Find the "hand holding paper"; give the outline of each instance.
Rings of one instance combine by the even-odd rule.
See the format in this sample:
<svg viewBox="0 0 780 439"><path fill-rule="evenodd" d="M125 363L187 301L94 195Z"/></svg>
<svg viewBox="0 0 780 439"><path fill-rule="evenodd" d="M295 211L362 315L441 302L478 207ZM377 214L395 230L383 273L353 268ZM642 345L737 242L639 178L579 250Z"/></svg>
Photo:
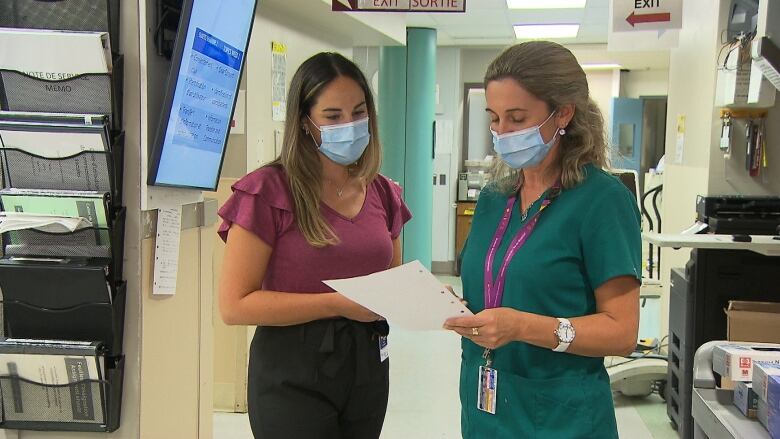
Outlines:
<svg viewBox="0 0 780 439"><path fill-rule="evenodd" d="M323 282L348 298L384 317L391 323L407 329L420 330L441 330L445 320L451 317L470 316L474 314L417 260L391 269L365 276L348 279L334 280L327 280Z"/></svg>

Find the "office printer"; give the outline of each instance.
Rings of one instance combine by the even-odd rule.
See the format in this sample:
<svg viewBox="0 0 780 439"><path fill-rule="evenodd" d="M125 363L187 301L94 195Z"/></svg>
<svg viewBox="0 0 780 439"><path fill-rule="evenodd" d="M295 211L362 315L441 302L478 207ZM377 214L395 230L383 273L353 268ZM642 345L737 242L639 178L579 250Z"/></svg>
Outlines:
<svg viewBox="0 0 780 439"><path fill-rule="evenodd" d="M698 196L696 205L697 221L708 225L707 233L724 234L774 235L780 233L780 197L774 196L748 196L730 195L728 196Z"/></svg>

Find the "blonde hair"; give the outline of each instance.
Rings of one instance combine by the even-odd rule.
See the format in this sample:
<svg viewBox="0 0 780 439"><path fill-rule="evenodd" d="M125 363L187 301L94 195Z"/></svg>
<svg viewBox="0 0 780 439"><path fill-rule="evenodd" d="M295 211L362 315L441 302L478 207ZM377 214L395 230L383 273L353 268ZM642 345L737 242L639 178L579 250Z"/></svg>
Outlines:
<svg viewBox="0 0 780 439"><path fill-rule="evenodd" d="M606 168L608 164L608 149L603 117L600 110L590 96L586 75L573 54L560 44L546 41L532 41L518 44L508 48L489 65L484 78L485 88L492 81L510 78L514 80L524 89L547 104L549 110L553 111L566 104L574 104L574 114L566 129L566 134L560 137L559 154L559 163L561 170L561 181L564 188L572 188L584 179L584 166L590 163L600 168ZM522 172L511 168L498 158L494 163L492 173L496 186L500 191L509 193L515 191L522 183Z"/></svg>
<svg viewBox="0 0 780 439"><path fill-rule="evenodd" d="M309 244L318 248L339 244L339 238L320 213L322 169L317 146L312 138L304 130L303 119L310 115L311 110L324 88L337 78L343 76L353 79L364 91L369 122L370 141L363 154L357 162L349 166L348 170L352 176L362 179L370 184L378 174L381 163L381 150L379 139L375 106L372 94L364 75L354 63L338 53L319 53L306 60L298 69L292 78L288 95L285 128L280 156L266 166L281 166L286 174L294 202L295 218L299 229Z"/></svg>

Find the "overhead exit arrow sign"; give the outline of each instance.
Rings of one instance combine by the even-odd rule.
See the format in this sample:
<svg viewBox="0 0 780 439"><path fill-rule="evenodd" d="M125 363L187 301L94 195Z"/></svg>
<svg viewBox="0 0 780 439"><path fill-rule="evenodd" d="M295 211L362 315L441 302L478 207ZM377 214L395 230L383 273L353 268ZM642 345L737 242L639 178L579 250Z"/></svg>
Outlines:
<svg viewBox="0 0 780 439"><path fill-rule="evenodd" d="M626 21L633 27L639 23L656 23L671 22L671 13L661 13L639 14L633 12L627 17Z"/></svg>
<svg viewBox="0 0 780 439"><path fill-rule="evenodd" d="M612 32L625 32L648 31L654 30L661 31L672 29L680 29L682 25L682 4L684 0L611 0Z"/></svg>

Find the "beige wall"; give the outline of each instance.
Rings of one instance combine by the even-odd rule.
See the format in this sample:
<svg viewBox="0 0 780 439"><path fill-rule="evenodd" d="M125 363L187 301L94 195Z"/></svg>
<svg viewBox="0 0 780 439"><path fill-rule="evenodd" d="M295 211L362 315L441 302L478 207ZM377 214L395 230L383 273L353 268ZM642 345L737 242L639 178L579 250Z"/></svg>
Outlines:
<svg viewBox="0 0 780 439"><path fill-rule="evenodd" d="M214 226L182 230L176 294L172 296L155 296L151 295L154 258L154 239L145 239L142 244L142 301L143 308L142 331L145 335L142 346L140 438L147 439L193 438L210 439L213 433L212 422L213 337L212 318L213 277L212 260L215 230Z"/></svg>
<svg viewBox="0 0 780 439"><path fill-rule="evenodd" d="M287 82L288 86L297 67L310 56L321 51L338 51L348 58L352 58L352 47L351 43L333 38L327 33L308 26L302 26L293 19L271 8L265 8L261 2L255 19L252 38L247 53L247 69L245 74L247 83L247 125L246 156L247 170L251 171L275 158L274 147L274 130L283 131L284 123L271 120L271 41L277 41L287 45Z"/></svg>
<svg viewBox="0 0 780 439"><path fill-rule="evenodd" d="M621 77L621 96L631 98L638 98L644 96L664 96L668 94L669 86L669 69L649 69L647 70L634 70L624 73Z"/></svg>

